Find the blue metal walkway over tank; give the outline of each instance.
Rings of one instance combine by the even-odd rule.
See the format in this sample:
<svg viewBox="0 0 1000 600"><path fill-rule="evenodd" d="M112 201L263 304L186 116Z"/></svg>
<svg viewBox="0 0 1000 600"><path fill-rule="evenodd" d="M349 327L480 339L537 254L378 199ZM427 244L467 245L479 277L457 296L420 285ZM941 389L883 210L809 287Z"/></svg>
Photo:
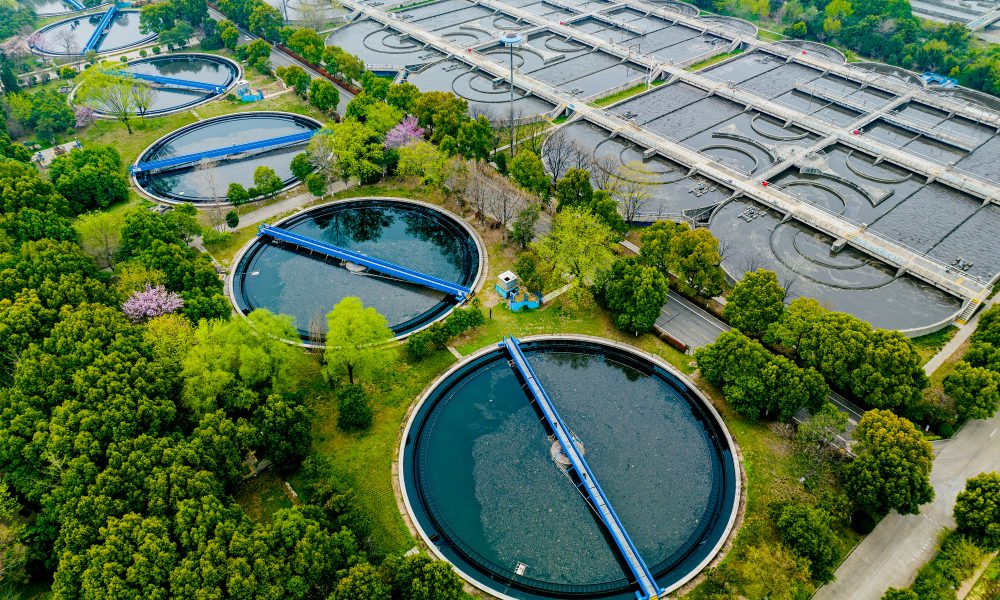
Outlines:
<svg viewBox="0 0 1000 600"><path fill-rule="evenodd" d="M97 27L83 48L81 54L85 54L92 50L96 50L99 43L106 31L110 26L112 21L119 10L119 5L116 1L106 12L101 19Z"/></svg>
<svg viewBox="0 0 1000 600"><path fill-rule="evenodd" d="M112 74L120 77L136 79L177 87L183 87L201 90L211 91L215 93L220 94L225 91L225 86L209 83L182 79L121 70L113 70Z"/></svg>
<svg viewBox="0 0 1000 600"><path fill-rule="evenodd" d="M518 340L511 336L498 343L498 347L505 349L511 358L511 366L518 372L569 461L571 469L575 472L580 481L578 488L582 488L592 507L600 518L635 578L642 592L635 595L644 600L657 600L664 593L657 585L654 577L642 558L575 443L571 433L562 420L521 349Z"/></svg>
<svg viewBox="0 0 1000 600"><path fill-rule="evenodd" d="M233 145L222 148L157 160L136 163L130 169L130 173L137 173L176 168L200 161L204 159L225 157L252 151L290 145L311 139L319 130L312 130L304 132L241 144Z"/></svg>
<svg viewBox="0 0 1000 600"><path fill-rule="evenodd" d="M80 11L84 9L83 4L77 0L62 0L69 5L77 11Z"/></svg>
<svg viewBox="0 0 1000 600"><path fill-rule="evenodd" d="M293 244L307 250L314 251L362 266L377 272L454 296L460 301L471 294L470 288L406 268L402 266L357 252L300 235L284 229L264 224L258 230L258 236L269 236L273 239Z"/></svg>

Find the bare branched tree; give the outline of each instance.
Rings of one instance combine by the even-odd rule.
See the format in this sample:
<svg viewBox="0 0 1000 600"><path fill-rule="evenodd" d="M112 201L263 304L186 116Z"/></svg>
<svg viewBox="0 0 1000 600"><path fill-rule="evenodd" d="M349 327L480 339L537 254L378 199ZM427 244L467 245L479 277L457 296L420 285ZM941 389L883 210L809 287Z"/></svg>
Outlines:
<svg viewBox="0 0 1000 600"><path fill-rule="evenodd" d="M565 173L571 166L575 149L573 141L561 128L548 136L544 144L542 157L546 167L555 182L562 178Z"/></svg>
<svg viewBox="0 0 1000 600"><path fill-rule="evenodd" d="M592 163L591 174L595 187L612 193L612 182L614 174L621 166L620 160L616 157L609 155L603 155L599 156L595 156Z"/></svg>
<svg viewBox="0 0 1000 600"><path fill-rule="evenodd" d="M523 207L530 202L519 189L512 185L504 178L490 182L493 186L493 193L489 194L488 207L488 212L496 221L501 229L502 241L507 239L508 227Z"/></svg>
<svg viewBox="0 0 1000 600"><path fill-rule="evenodd" d="M75 55L80 53L80 48L76 36L71 28L64 27L55 32L53 36L53 40L57 48L61 49L66 55Z"/></svg>
<svg viewBox="0 0 1000 600"><path fill-rule="evenodd" d="M639 161L631 161L620 166L611 174L609 192L618 202L620 211L624 219L631 225L639 214L647 205L652 195L652 190L656 182L655 174L649 170Z"/></svg>

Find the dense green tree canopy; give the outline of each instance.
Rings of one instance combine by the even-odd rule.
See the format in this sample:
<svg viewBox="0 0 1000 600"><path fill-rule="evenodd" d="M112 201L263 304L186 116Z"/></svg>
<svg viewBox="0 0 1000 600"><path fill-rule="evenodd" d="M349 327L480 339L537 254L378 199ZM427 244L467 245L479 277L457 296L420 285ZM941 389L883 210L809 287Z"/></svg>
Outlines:
<svg viewBox="0 0 1000 600"><path fill-rule="evenodd" d="M327 316L326 346L324 355L327 365L327 373L331 380L338 379L343 373L347 374L349 382L353 383L355 374L365 374L379 366L383 366L389 356L385 344L393 338L393 334L385 318L372 307L364 307L360 299L348 296L339 302Z"/></svg>
<svg viewBox="0 0 1000 600"><path fill-rule="evenodd" d="M975 367L964 361L959 361L945 378L943 384L945 392L951 397L955 404L956 411L960 419L988 419L994 415L1000 403L1000 374L992 370L980 367Z"/></svg>
<svg viewBox="0 0 1000 600"><path fill-rule="evenodd" d="M54 159L50 165L50 177L57 191L66 198L75 214L89 210L105 208L128 199L128 181L121 171L121 160L117 151L110 146L75 149Z"/></svg>
<svg viewBox="0 0 1000 600"><path fill-rule="evenodd" d="M987 548L994 550L1000 549L1000 472L990 472L978 475L968 480L964 490L958 494L954 511L954 515L960 531L971 536Z"/></svg>
<svg viewBox="0 0 1000 600"><path fill-rule="evenodd" d="M833 520L826 511L800 504L790 504L783 509L777 522L782 541L795 551L809 560L810 571L814 579L821 581L828 581L832 579L834 570L840 559L837 539L832 529Z"/></svg>
<svg viewBox="0 0 1000 600"><path fill-rule="evenodd" d="M846 488L858 505L875 515L883 515L894 509L903 514L915 514L921 505L934 499L934 492L929 480L933 459L932 447L910 421L895 415L889 411L876 409L866 412L854 432L856 459L848 466Z"/></svg>
<svg viewBox="0 0 1000 600"><path fill-rule="evenodd" d="M609 270L599 275L595 284L595 297L610 310L613 316L617 327L623 331L633 333L643 333L651 330L667 299L668 285L666 280L657 269L643 264L638 259L630 258L617 260Z"/></svg>
<svg viewBox="0 0 1000 600"><path fill-rule="evenodd" d="M760 269L747 274L734 286L727 299L723 315L731 325L755 337L760 337L772 323L777 322L783 315L785 290L781 287L774 272Z"/></svg>

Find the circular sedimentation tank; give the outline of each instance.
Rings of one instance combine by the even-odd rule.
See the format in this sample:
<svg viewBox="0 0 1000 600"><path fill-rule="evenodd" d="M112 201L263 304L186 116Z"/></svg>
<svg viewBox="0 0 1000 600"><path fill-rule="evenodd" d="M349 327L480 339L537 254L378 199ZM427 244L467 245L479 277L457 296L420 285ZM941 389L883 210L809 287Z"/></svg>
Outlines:
<svg viewBox="0 0 1000 600"><path fill-rule="evenodd" d="M183 53L149 57L131 61L122 69L132 73L151 75L215 85L228 89L235 82L241 78L241 68L237 63L227 58L215 55L196 53ZM221 96L225 93L188 87L182 85L151 83L152 102L144 116L156 116L188 109ZM101 106L92 106L102 116L107 116ZM79 86L74 92L74 99L80 92Z"/></svg>
<svg viewBox="0 0 1000 600"><path fill-rule="evenodd" d="M30 36L29 47L34 53L53 56L79 56L88 41L96 29L105 13L102 11L86 15L77 16L45 26ZM99 54L103 54L127 49L150 42L156 38L156 34L145 34L140 31L139 10L121 10L116 13L107 32L98 44L96 49Z"/></svg>
<svg viewBox="0 0 1000 600"><path fill-rule="evenodd" d="M634 600L638 586L602 524L563 466L562 452L554 450L549 429L524 390L503 349L491 346L466 358L438 379L415 405L401 439L399 473L402 502L420 536L438 556L452 562L467 581L497 597L525 599L602 597ZM674 590L696 575L715 557L733 528L740 500L740 477L735 445L711 404L685 377L659 359L622 344L583 336L540 336L522 340L520 346L628 534L661 588Z"/></svg>
<svg viewBox="0 0 1000 600"><path fill-rule="evenodd" d="M244 314L260 308L292 316L303 342L313 345L322 344L326 326L325 316L344 297L355 296L387 318L389 325L398 337L405 336L447 316L456 305L454 298L443 293L378 274L355 270L335 259L304 251L264 237L259 237L249 243L234 260L235 267L230 279L230 296L237 310ZM474 289L485 271L486 251L474 231L457 216L430 204L399 198L361 198L330 203L301 212L279 222L275 226Z"/></svg>
<svg viewBox="0 0 1000 600"><path fill-rule="evenodd" d="M271 167L287 188L298 182L291 172L291 161L296 154L302 152L307 142L303 141L239 157L228 157L224 160L207 159L174 169L156 172L141 172L134 175L135 183L142 191L158 200L169 202L213 203L226 201L226 194L230 183L237 183L248 189L254 187L253 177L255 169L260 166ZM155 142L140 154L136 162L140 163L187 155L214 149L243 144L320 129L321 123L311 118L291 113L264 111L234 113L193 123L168 134Z"/></svg>
<svg viewBox="0 0 1000 600"><path fill-rule="evenodd" d="M78 12L76 8L62 0L21 0L21 4L33 10L38 17L49 17Z"/></svg>

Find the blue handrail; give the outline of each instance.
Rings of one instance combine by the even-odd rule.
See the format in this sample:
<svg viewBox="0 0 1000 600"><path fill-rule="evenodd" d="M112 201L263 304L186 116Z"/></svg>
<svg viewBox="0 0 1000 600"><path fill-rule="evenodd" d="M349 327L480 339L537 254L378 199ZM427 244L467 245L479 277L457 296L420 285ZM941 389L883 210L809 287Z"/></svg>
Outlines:
<svg viewBox="0 0 1000 600"><path fill-rule="evenodd" d="M310 131L267 139L248 143L229 146L217 149L177 156L153 161L141 162L135 164L130 168L130 172L137 173L174 168L197 162L203 159L224 157L254 150L290 145L308 140L320 130L310 130Z"/></svg>
<svg viewBox="0 0 1000 600"><path fill-rule="evenodd" d="M218 84L181 79L142 73L120 70L111 71L111 74L122 77L131 78L178 87L186 87L195 89L211 91L215 93L223 93L226 87Z"/></svg>
<svg viewBox="0 0 1000 600"><path fill-rule="evenodd" d="M622 556L632 572L642 592L641 598L645 600L657 600L663 592L629 536L583 456L578 449L569 429L565 425L520 347L518 340L510 335L497 345L505 349L511 358L512 365L520 374L553 433L556 437L573 470L577 473L591 505L602 521Z"/></svg>
<svg viewBox="0 0 1000 600"><path fill-rule="evenodd" d="M258 228L258 236L269 236L274 239L293 244L302 248L314 251L362 266L374 271L454 296L460 301L471 294L471 288L410 269L399 265L331 244L296 234L288 230L264 224Z"/></svg>
<svg viewBox="0 0 1000 600"><path fill-rule="evenodd" d="M81 54L85 54L91 50L96 50L99 43L110 23L115 16L120 6L116 1L108 10L101 19L97 27L83 48Z"/></svg>

